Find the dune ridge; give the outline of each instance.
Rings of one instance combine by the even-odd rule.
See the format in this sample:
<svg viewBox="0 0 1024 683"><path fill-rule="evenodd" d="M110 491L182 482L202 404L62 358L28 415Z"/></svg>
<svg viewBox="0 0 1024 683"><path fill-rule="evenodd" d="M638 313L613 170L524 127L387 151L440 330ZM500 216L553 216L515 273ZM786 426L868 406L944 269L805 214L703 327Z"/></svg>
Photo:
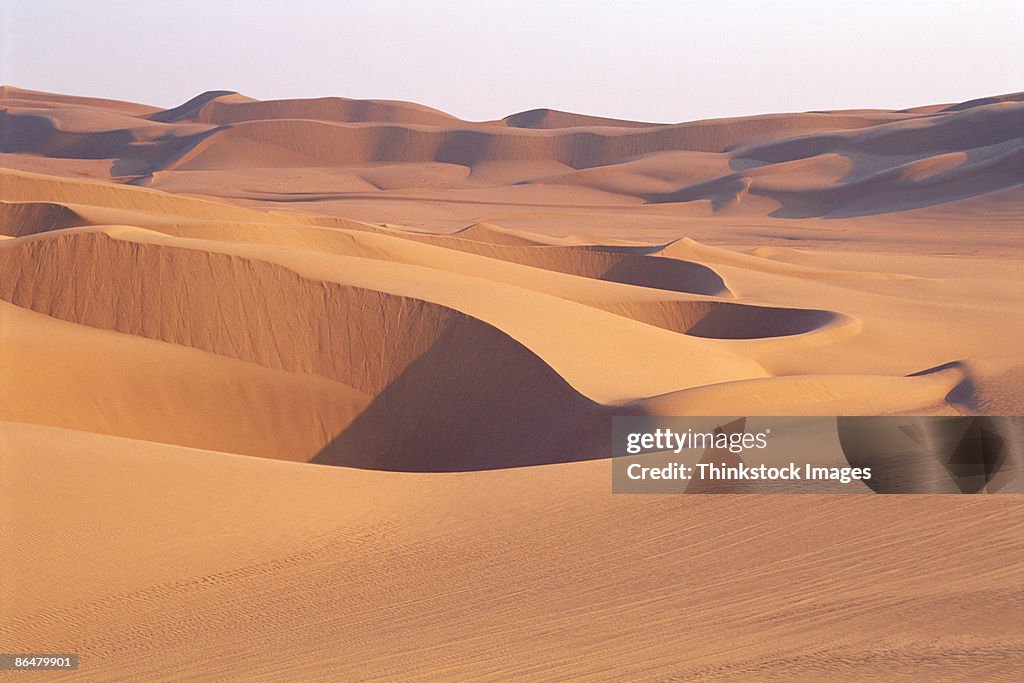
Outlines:
<svg viewBox="0 0 1024 683"><path fill-rule="evenodd" d="M893 111L808 112L670 124L647 124L543 110L526 111L495 122L469 122L411 103L333 99L258 101L225 90L205 93L177 107L157 112L128 105L8 89L3 100L0 152L71 160L110 159L107 178L203 193L201 188L242 168L330 169L337 188L341 168L352 181L341 196L386 195L431 191L435 201L523 202L523 197L554 197L556 203L570 204L567 193L555 194L552 185L593 189L627 204L672 203L752 216L840 216L911 210L1009 188L1021 191L1020 131L1024 123L1021 95L1013 94L942 107ZM846 170L816 172L813 164L846 162ZM265 190L245 193L255 200L282 201ZM870 201L858 206L858 196L887 196L884 206ZM306 193L305 200L333 200L336 193ZM393 168L383 183L373 165ZM512 169L533 164L538 172L517 173ZM955 165L949 154L968 155ZM204 180L190 186L189 172ZM935 176L926 168L946 167Z"/></svg>
<svg viewBox="0 0 1024 683"><path fill-rule="evenodd" d="M476 123L418 104L338 98L260 101L229 90L208 91L170 109L2 87L0 96L0 576L0 650L78 651L81 679L370 680L667 680L1003 678L1024 664L1018 496L613 496L607 460L615 415L1009 415L1024 412L1024 274L1020 268L1024 217L1024 97L1014 94L907 109L793 113L671 124L623 121L543 108Z"/></svg>
<svg viewBox="0 0 1024 683"><path fill-rule="evenodd" d="M441 233L389 222L365 222L319 212L318 195L267 200L210 194L197 197L129 184L0 169L5 266L0 299L71 322L184 346L285 372L316 375L364 397L332 419L334 435L320 430L298 452L285 448L279 457L392 469L465 469L599 457L606 434L577 449L569 440L540 456L409 456L404 442L342 457L321 452L348 428L362 425L363 435L394 430L395 412L370 410L373 400L400 403L420 389L387 392L410 368L440 353L449 365L472 347L462 336L487 338L488 353L521 370L524 378L551 374L533 390L565 396L567 414L593 416L608 410L665 410L666 401L684 413L728 401L786 412L808 409L807 393L844 412L971 409L953 386L913 379L918 373L946 362L998 356L999 343L968 332L960 344L913 344L901 354L876 353L927 329L943 335L941 318L911 312L935 308L918 290L945 289L940 269L923 276L788 261L766 247L749 250L711 246L691 239L607 240L526 232L483 219ZM600 131L567 125L534 133L503 133L492 124L405 122L402 113L442 115L410 105L327 100L259 103L234 93L213 91L166 112L146 112L128 132L132 145L155 138L145 127L184 125L189 132L166 140L201 139L148 181L188 174L187 166L243 130L269 131L224 152L227 167L307 165L319 132L330 131L330 145L314 150L321 163L373 163L377 179L387 169L416 173L415 158L436 160L441 145L495 167L506 154L538 154L568 170L575 144L601 157L603 146L659 145L659 153L634 155L621 165L602 158L590 171L560 171L517 187L573 186L589 172L602 192L621 193L619 165L642 187L645 178L666 186L681 168L690 178L740 167L718 178L663 195L638 195L649 206L704 204L727 214L766 197L783 198L771 215L816 215L863 196L876 212L906 212L920 190L941 203L1013 190L1021 141L1011 137L1019 111L1012 97L963 109L915 114L875 112L781 116L617 130L608 120ZM790 134L775 142L738 142L727 160L718 152L677 151L675 143L725 146L716 134L758 140L769 129L827 124L833 132ZM60 113L86 140L91 115L102 139L130 108L117 107L110 115ZM446 386L450 396L464 396L489 370L482 365L454 383L422 378L405 385ZM894 139L907 141L892 157L896 166L876 171L863 156ZM420 188L423 204L468 195L459 182ZM474 399L499 406L519 390L491 376L494 392ZM963 315L980 321L996 315L965 298ZM774 399L754 402L739 398L748 383ZM29 157L55 160L70 149L45 146ZM217 119L211 106L234 108L233 122ZM245 443L239 450L267 455L271 449ZM855 381L827 367L855 367ZM934 140L970 151L936 151ZM872 398L897 386L894 401ZM436 419L462 423L455 409ZM182 444L223 448L194 438ZM290 129L310 136L275 138ZM120 433L102 420L98 432ZM558 215L558 201L542 212Z"/></svg>

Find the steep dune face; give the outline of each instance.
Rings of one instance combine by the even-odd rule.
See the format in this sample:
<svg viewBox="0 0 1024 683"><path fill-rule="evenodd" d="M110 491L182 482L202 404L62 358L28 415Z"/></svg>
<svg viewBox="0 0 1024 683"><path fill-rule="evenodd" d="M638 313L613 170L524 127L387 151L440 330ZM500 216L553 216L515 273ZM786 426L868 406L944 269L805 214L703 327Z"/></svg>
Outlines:
<svg viewBox="0 0 1024 683"><path fill-rule="evenodd" d="M403 370L346 429L322 449L311 462L376 469L410 471L451 471L476 470L602 458L611 445L610 418L614 411L585 399L531 352L496 329L466 317L459 317L434 343Z"/></svg>
<svg viewBox="0 0 1024 683"><path fill-rule="evenodd" d="M216 90L202 93L175 107L153 113L148 116L148 120L166 123L194 120L205 106L216 100L252 101L233 91Z"/></svg>
<svg viewBox="0 0 1024 683"><path fill-rule="evenodd" d="M85 224L86 222L82 217L71 209L61 204L42 202L6 202L0 201L0 235L11 237L19 237L46 231Z"/></svg>
<svg viewBox="0 0 1024 683"><path fill-rule="evenodd" d="M308 282L295 273L268 263L213 253L145 245L112 238L103 233L82 232L5 246L1 251L4 266L0 296L14 304L73 322L198 348L272 368L323 375L366 392L377 392L393 380L409 362L432 344L454 315L422 302L407 301L381 294ZM391 320L402 320L407 327L392 334L384 333Z"/></svg>
<svg viewBox="0 0 1024 683"><path fill-rule="evenodd" d="M0 301L0 375L3 379L0 412L10 420L263 457L304 462L311 459L369 405L371 397L351 387L320 376L276 370L190 347L68 322Z"/></svg>
<svg viewBox="0 0 1024 683"><path fill-rule="evenodd" d="M386 469L438 470L477 469L594 457L603 452L607 436L597 421L597 406L578 394L535 355L490 325L435 304L327 282L313 282L273 264L221 254L148 245L115 239L99 232L77 232L0 247L0 299L67 321L198 349L276 370L324 377L374 399L353 425L340 439L324 444L316 462Z"/></svg>

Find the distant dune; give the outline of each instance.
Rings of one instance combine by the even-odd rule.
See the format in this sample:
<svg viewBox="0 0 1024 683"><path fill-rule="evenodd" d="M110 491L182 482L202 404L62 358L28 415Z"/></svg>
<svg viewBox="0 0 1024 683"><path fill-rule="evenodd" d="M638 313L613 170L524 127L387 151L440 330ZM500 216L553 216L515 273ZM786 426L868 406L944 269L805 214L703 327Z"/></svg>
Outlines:
<svg viewBox="0 0 1024 683"><path fill-rule="evenodd" d="M1023 665L1021 503L1010 495L993 502L945 498L612 496L607 462L612 415L1021 414L1024 410L1024 233L1024 94L907 109L793 113L670 124L634 122L542 109L474 123L410 102L333 99L259 101L231 91L210 91L171 109L8 88L0 88L0 476L4 538L0 650L78 651L84 680L187 678L299 680L331 671L350 679L733 679L996 678Z"/></svg>
<svg viewBox="0 0 1024 683"><path fill-rule="evenodd" d="M621 203L708 203L712 210L753 215L831 216L905 210L1020 186L1024 105L1019 94L996 97L938 109L787 114L664 125L627 122L547 110L526 111L496 122L470 123L432 109L408 103L341 99L257 101L226 91L208 92L173 109L155 112L142 107L23 91L8 87L3 90L2 152L70 159L109 160L104 176L185 190L184 172L213 171L220 176L203 175L200 185L223 184L238 169L325 169L364 181L353 190L375 194L416 190L444 195L459 189L459 199L506 197L514 187L527 203L588 203L585 197L550 191L551 184L596 190ZM543 161L564 168L505 175L511 183L494 176L493 164L536 166ZM382 179L377 164L404 165ZM688 153L704 153L698 173ZM308 191L306 199L331 193Z"/></svg>

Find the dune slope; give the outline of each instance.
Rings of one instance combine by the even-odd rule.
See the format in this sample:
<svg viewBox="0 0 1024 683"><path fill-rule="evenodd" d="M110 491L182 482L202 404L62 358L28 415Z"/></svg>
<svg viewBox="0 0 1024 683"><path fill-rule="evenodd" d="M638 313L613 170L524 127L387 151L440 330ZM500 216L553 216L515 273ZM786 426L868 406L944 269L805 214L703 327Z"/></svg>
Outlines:
<svg viewBox="0 0 1024 683"><path fill-rule="evenodd" d="M555 678L748 680L765 678L855 680L915 677L1007 680L1024 662L1020 553L1020 497L836 496L612 496L604 462L445 475L368 472L262 460L0 422L5 483L4 514L13 521L0 565L23 589L5 597L0 637L9 646L78 651L83 669L54 679L199 678L242 680L410 679L543 680Z"/></svg>

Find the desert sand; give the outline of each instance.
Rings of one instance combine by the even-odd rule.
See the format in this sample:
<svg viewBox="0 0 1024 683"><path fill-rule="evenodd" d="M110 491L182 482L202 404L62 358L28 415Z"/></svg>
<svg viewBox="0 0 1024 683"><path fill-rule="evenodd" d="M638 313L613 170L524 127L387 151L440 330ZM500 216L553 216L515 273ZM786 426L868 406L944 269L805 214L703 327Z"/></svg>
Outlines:
<svg viewBox="0 0 1024 683"><path fill-rule="evenodd" d="M1024 94L909 109L795 113L662 125L540 110L474 123L413 103L341 99L258 101L233 92L208 92L172 109L2 87L0 91L0 478L3 537L0 651L78 652L81 680L234 679L240 680L719 679L1011 678L1024 664L1024 503L1019 496L612 496L607 444L612 415L758 415L1021 414L1024 410Z"/></svg>

